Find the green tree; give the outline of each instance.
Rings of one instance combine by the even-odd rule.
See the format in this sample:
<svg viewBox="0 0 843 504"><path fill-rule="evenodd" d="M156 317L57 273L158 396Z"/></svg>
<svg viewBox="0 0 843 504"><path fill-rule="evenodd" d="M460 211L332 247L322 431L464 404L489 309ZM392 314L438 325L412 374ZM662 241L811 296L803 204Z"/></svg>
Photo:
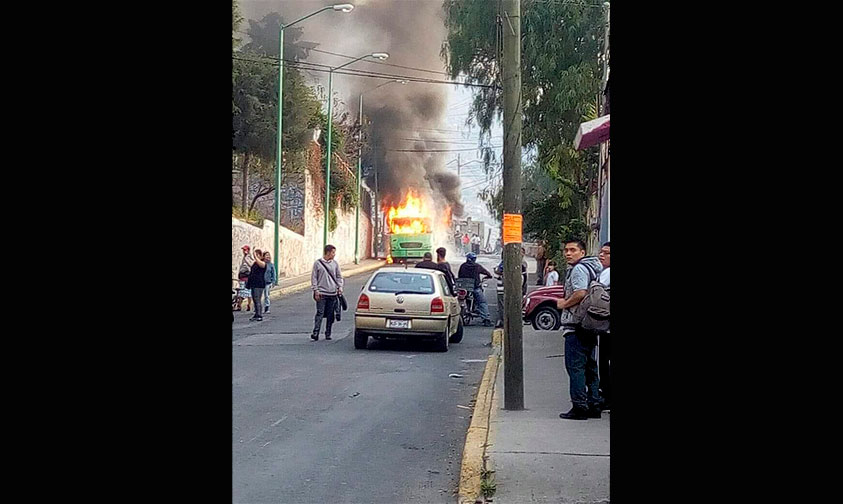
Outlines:
<svg viewBox="0 0 843 504"><path fill-rule="evenodd" d="M240 12L239 7L237 0L232 0L232 48L235 49L241 41L235 34L243 20L243 18Z"/></svg>
<svg viewBox="0 0 843 504"><path fill-rule="evenodd" d="M278 12L269 12L260 21L249 20L249 26L247 33L252 41L243 48L254 53L278 58L279 32L280 24L285 21ZM305 49L296 46L295 43L303 36L303 28L298 26L285 29L284 35L285 39L284 58L288 60L300 60L307 56Z"/></svg>
<svg viewBox="0 0 843 504"><path fill-rule="evenodd" d="M583 232L589 192L597 169L597 153L576 151L572 144L580 123L595 114L594 105L600 90L601 62L604 32L604 10L592 2L553 2L534 0L521 0L521 54L522 76L521 99L523 110L522 139L524 147L535 147L537 165L553 184L539 185L535 167L525 171L525 191L547 190L539 200L524 199L525 233L558 241L572 234ZM490 88L475 88L469 120L477 123L483 133L481 143L488 146L493 120L501 118L503 104L500 83L501 30L507 30L512 19L505 12L496 13L485 0L445 0L444 5L448 34L441 50L452 78L461 76L469 83L495 86ZM495 214L500 215L502 206L501 187L480 193ZM489 170L492 157L486 154L486 169Z"/></svg>

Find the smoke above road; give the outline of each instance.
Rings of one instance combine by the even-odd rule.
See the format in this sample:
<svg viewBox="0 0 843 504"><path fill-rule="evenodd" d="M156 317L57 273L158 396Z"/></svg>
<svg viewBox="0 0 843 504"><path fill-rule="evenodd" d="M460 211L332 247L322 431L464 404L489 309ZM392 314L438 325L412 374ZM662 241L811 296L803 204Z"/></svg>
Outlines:
<svg viewBox="0 0 843 504"><path fill-rule="evenodd" d="M446 111L450 90L448 85L410 82L381 85L392 80L334 74L334 92L353 116L357 116L359 95L363 92L364 114L370 123L369 152L364 157L364 165L377 168L379 194L384 205L398 205L410 190L428 195L440 209L449 206L453 216L462 216L465 210L461 199L459 178L445 168L446 152L430 152L448 150L450 146L442 140L446 122ZM345 68L365 71L441 80L446 80L445 67L440 55L441 46L446 34L441 0L357 0L351 13L324 12L298 25L304 30L300 41L318 44L305 61L337 67L350 60L318 51L326 51L355 57L378 52L386 52L390 55L387 63L442 73L426 72L378 64L370 60L362 60ZM255 20L272 11L280 12L287 22L335 2L299 0L283 1L257 1L241 0L244 14ZM320 72L311 72L318 78L327 86L327 74ZM374 176L370 174L367 184L374 188Z"/></svg>

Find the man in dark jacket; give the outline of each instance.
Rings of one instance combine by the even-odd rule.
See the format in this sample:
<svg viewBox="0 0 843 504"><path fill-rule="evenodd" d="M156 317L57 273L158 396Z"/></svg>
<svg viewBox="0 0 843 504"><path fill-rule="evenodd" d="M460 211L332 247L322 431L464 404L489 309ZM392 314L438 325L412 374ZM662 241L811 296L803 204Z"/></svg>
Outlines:
<svg viewBox="0 0 843 504"><path fill-rule="evenodd" d="M453 273L452 269L449 263L445 260L446 254L446 248L441 247L436 250L437 254L437 262L446 274L446 276L450 278L452 289L455 284L455 277Z"/></svg>
<svg viewBox="0 0 843 504"><path fill-rule="evenodd" d="M426 252L423 257L423 261L419 262L415 267L418 268L436 270L443 272L448 286L451 292L449 294L454 295L454 286L452 278L452 274L446 267L439 263L432 261L432 253Z"/></svg>
<svg viewBox="0 0 843 504"><path fill-rule="evenodd" d="M484 326L492 326L493 324L490 319L487 302L484 294L481 275L491 278L494 276L484 267L476 262L476 254L470 253L466 255L466 262L459 267L458 278L468 278L474 280L474 296L477 309L483 321Z"/></svg>

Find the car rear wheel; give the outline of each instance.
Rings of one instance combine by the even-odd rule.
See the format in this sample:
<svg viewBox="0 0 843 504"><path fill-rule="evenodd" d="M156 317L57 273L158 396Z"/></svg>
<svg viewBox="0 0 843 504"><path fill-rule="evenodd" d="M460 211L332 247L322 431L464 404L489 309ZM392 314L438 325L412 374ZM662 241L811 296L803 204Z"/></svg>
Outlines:
<svg viewBox="0 0 843 504"><path fill-rule="evenodd" d="M450 343L459 343L462 341L463 337L463 324L461 319L458 324L458 327L455 333L451 336L450 341Z"/></svg>
<svg viewBox="0 0 843 504"><path fill-rule="evenodd" d="M557 310L549 306L545 306L538 309L532 318L532 324L534 329L547 331L556 329L559 323L559 315Z"/></svg>
<svg viewBox="0 0 843 504"><path fill-rule="evenodd" d="M366 349L368 342L368 335L358 330L355 330L354 337L354 343L355 349Z"/></svg>
<svg viewBox="0 0 843 504"><path fill-rule="evenodd" d="M444 332L438 335L435 342L436 344L436 350L440 352L447 352L449 344L449 326Z"/></svg>

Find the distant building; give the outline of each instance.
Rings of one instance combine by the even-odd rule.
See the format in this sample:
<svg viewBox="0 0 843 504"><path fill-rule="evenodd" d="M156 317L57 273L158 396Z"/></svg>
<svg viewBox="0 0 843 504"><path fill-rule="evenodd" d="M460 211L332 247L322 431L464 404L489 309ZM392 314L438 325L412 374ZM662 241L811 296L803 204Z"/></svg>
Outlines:
<svg viewBox="0 0 843 504"><path fill-rule="evenodd" d="M486 238L485 233L486 231L484 222L480 221L473 221L470 216L463 220L457 219L452 219L452 226L454 233L458 232L461 234L468 233L470 237L474 234L479 235L483 240L482 244L485 245Z"/></svg>

